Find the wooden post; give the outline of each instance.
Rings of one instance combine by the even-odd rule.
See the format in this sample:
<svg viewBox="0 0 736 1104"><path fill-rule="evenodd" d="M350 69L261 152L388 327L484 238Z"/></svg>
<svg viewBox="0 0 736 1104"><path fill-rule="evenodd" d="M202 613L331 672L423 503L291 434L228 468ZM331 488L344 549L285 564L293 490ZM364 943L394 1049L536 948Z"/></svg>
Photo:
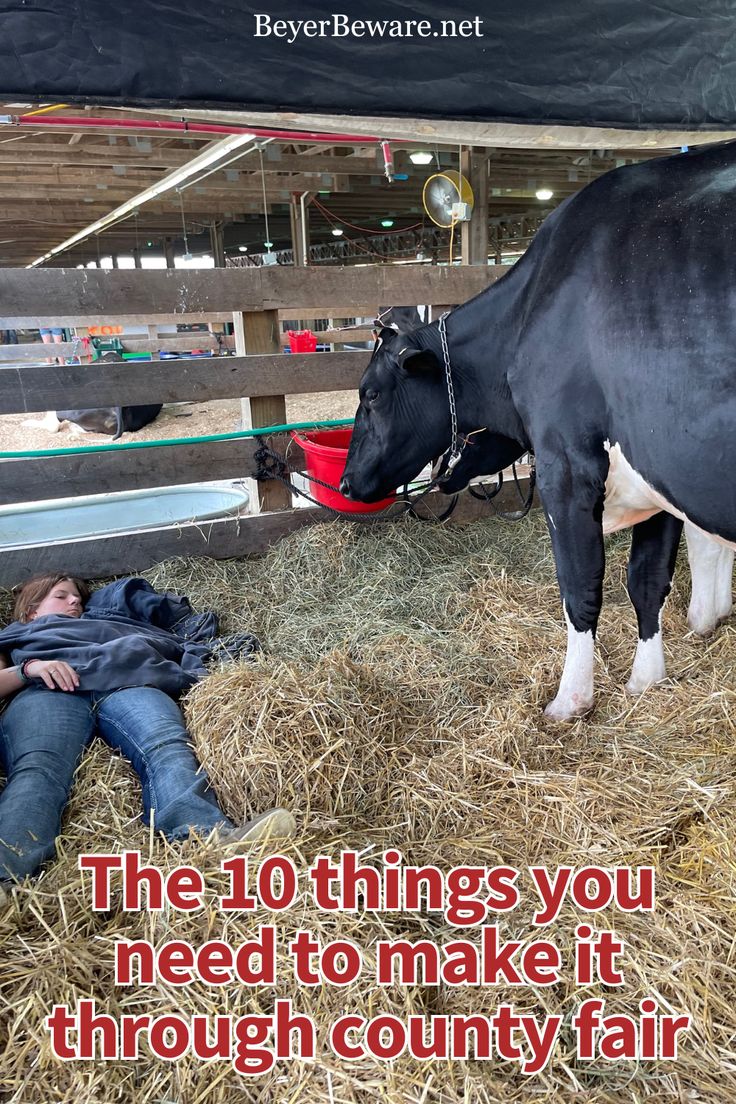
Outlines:
<svg viewBox="0 0 736 1104"><path fill-rule="evenodd" d="M474 196L474 206L470 221L461 224L461 259L463 265L487 265L488 257L488 153L482 146L463 150L461 160L461 172L469 180Z"/></svg>
<svg viewBox="0 0 736 1104"><path fill-rule="evenodd" d="M266 310L255 312L233 312L233 325L237 355L281 353L278 310ZM241 398L242 429L285 424L286 420L285 395ZM292 504L290 491L276 480L257 484L258 500L261 512L291 508Z"/></svg>
<svg viewBox="0 0 736 1104"><path fill-rule="evenodd" d="M292 245L295 266L302 267L308 265L309 231L309 211L307 202L304 209L304 220L302 216L301 197L300 193L292 193L290 199L290 218ZM305 240L307 247L307 254L304 248ZM312 193L308 196L311 200Z"/></svg>
<svg viewBox="0 0 736 1104"><path fill-rule="evenodd" d="M215 220L210 222L209 230L211 249L214 261L215 268L225 268L224 231L224 224Z"/></svg>
<svg viewBox="0 0 736 1104"><path fill-rule="evenodd" d="M167 237L164 240L164 255L167 269L173 269L175 266L174 251L173 243L171 239Z"/></svg>

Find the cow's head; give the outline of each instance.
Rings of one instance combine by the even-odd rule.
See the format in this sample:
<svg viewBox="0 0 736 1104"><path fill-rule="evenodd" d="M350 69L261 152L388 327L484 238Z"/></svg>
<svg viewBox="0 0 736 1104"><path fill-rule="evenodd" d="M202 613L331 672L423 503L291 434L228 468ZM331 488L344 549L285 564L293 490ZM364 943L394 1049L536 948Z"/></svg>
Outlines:
<svg viewBox="0 0 736 1104"><path fill-rule="evenodd" d="M418 345L415 338L384 328L377 340L371 360L360 384L360 401L345 470L340 487L343 494L363 502L379 501L401 485L415 478L426 464L448 449L451 435L449 405L443 366L433 352Z"/></svg>

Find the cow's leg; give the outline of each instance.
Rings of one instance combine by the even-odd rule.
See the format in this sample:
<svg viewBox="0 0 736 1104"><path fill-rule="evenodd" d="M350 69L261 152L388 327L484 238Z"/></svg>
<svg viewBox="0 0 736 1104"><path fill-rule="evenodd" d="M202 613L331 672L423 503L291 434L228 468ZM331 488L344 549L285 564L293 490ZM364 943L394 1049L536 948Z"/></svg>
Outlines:
<svg viewBox="0 0 736 1104"><path fill-rule="evenodd" d="M628 592L636 612L639 637L631 675L625 689L630 693L638 694L666 678L666 673L661 628L661 612L670 590L683 523L680 519L666 513L661 512L633 526L631 548L627 574Z"/></svg>
<svg viewBox="0 0 736 1104"><path fill-rule="evenodd" d="M605 557L601 522L605 479L605 470L599 472L588 470L568 477L551 487L546 479L540 488L554 550L557 574L567 628L567 652L561 681L556 697L545 709L545 714L555 720L568 720L586 712L593 706L595 634L601 607Z"/></svg>
<svg viewBox="0 0 736 1104"><path fill-rule="evenodd" d="M719 622L730 614L732 606L732 579L734 556L733 550L714 541L701 531L686 522L685 531L691 575L691 599L688 612L688 626L699 635L705 635L714 630Z"/></svg>

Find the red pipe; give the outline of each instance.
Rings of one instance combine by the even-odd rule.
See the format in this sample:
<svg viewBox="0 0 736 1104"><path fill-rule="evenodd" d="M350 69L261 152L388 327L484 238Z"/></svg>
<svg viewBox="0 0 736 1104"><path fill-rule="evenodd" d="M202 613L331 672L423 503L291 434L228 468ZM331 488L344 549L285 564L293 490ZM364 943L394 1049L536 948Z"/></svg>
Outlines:
<svg viewBox="0 0 736 1104"><path fill-rule="evenodd" d="M298 141L362 144L377 144L382 140L372 136L337 134L329 134L307 131L292 131L243 126L168 120L135 119L57 116L22 115L13 117L13 123L24 127L31 126L47 129L52 126L67 127L76 130L93 127L109 129L136 129L219 135L251 133L255 136Z"/></svg>

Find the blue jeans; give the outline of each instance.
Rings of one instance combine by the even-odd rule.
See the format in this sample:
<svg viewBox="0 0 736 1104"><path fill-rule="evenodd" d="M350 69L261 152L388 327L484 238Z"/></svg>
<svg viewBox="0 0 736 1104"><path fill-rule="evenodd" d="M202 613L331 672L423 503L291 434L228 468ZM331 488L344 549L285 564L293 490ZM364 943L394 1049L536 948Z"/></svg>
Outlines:
<svg viewBox="0 0 736 1104"><path fill-rule="evenodd" d="M144 819L148 822L152 813L154 828L172 839L186 837L191 827L204 834L216 826L232 826L219 808L205 775L195 759L181 713L175 702L162 691L149 687L127 688L108 693L51 691L34 685L17 693L0 719L0 754L8 780L0 796L0 880L19 879L36 871L42 863L53 856L62 816L81 755L96 728L106 742L130 760L143 786Z"/></svg>

